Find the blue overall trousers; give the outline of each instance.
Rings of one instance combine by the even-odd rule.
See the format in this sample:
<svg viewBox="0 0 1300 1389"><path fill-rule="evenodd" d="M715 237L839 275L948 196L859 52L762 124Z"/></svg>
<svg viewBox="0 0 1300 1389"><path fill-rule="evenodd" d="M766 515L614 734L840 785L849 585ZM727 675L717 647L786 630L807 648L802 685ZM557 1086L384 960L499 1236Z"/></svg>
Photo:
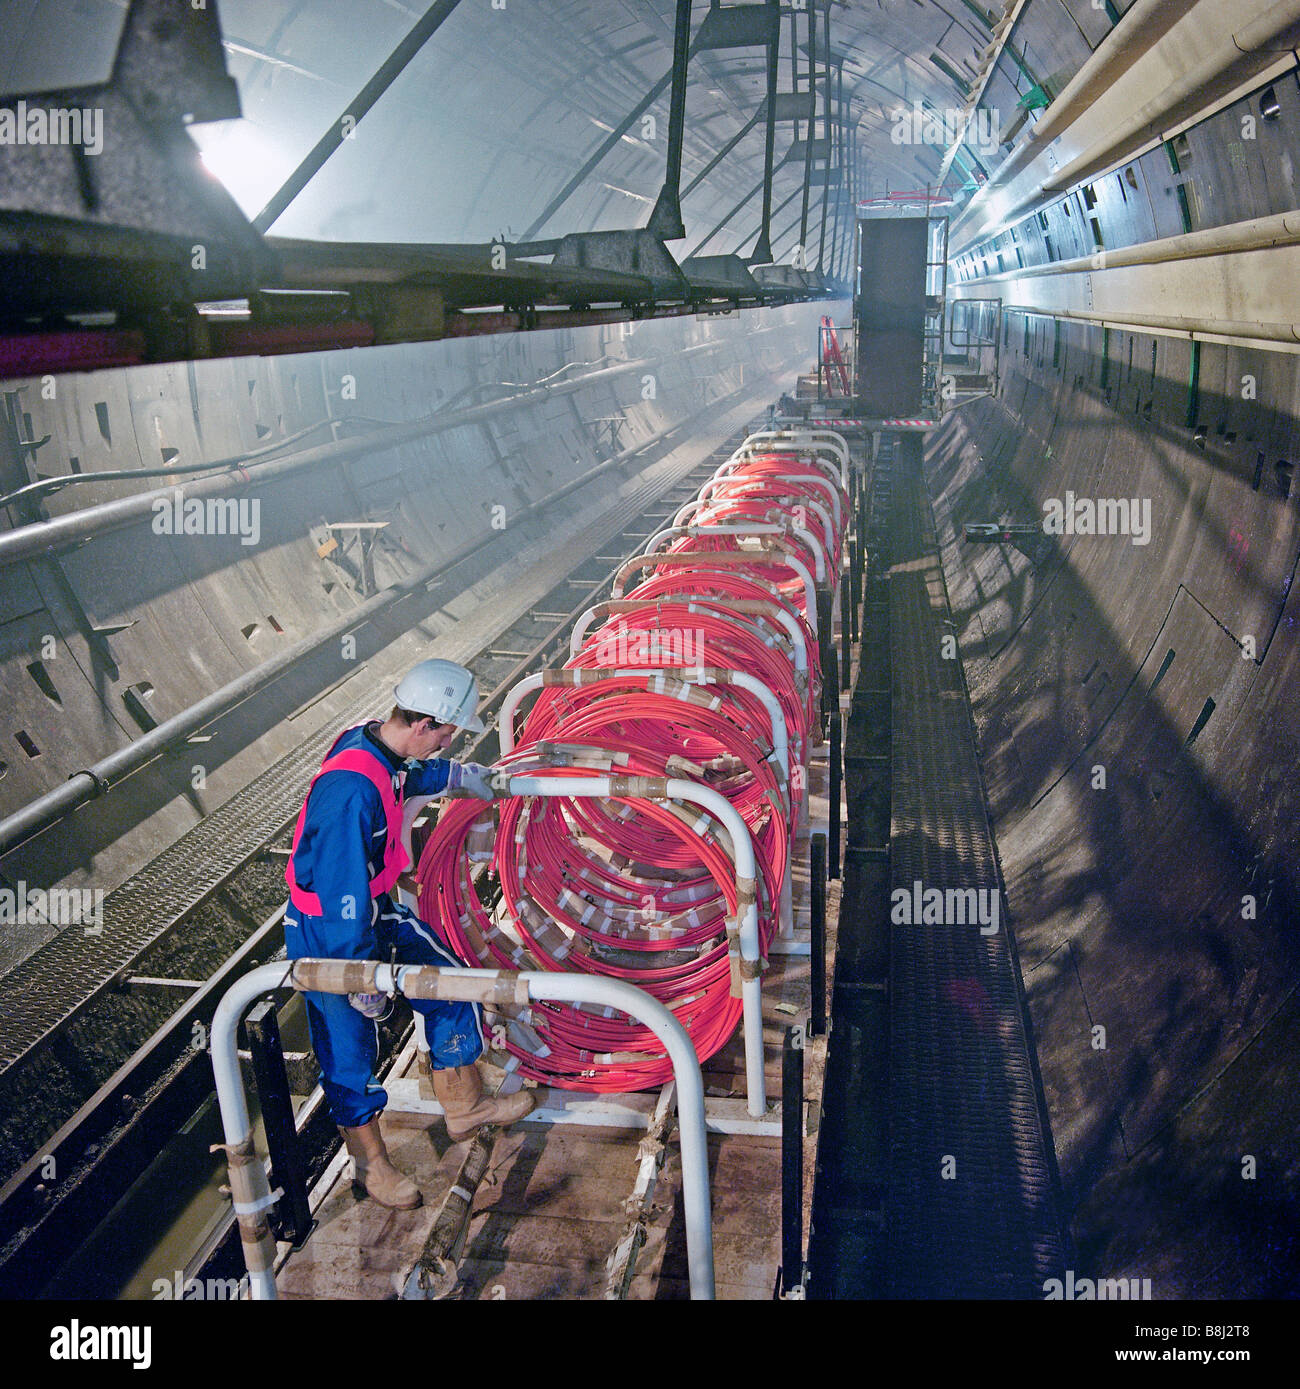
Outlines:
<svg viewBox="0 0 1300 1389"><path fill-rule="evenodd" d="M295 885L320 901L320 914L308 913L290 901L284 920L288 958L312 957L458 966L463 965L416 914L385 892L372 898L372 882L383 870L389 826L381 793L366 776L340 768L320 775L309 792L304 819L291 862ZM320 1066L322 1086L335 1124L347 1127L362 1126L385 1108L388 1096L374 1075L377 1047L376 1023L352 1006L343 994L305 993L312 1044ZM474 1062L484 1051L481 1007L475 1003L411 1000L411 1006L423 1015L434 1068L447 1069ZM440 794L446 787L450 763L443 759L404 762L377 738L377 723L344 731L327 756L359 749L374 757L379 768L391 777L399 808L403 791L413 796Z"/></svg>

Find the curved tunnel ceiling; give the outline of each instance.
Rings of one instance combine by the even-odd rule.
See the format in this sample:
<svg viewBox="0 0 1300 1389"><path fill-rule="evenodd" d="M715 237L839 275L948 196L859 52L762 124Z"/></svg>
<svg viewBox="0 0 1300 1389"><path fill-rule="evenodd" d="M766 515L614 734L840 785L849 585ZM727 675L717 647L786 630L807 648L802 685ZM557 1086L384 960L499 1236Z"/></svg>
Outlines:
<svg viewBox="0 0 1300 1389"><path fill-rule="evenodd" d="M674 8L670 0L567 3L535 7L508 3L502 8L461 5L276 226L276 234L337 239L472 241L523 236L573 171L670 67ZM843 92L858 139L860 186L867 196L926 186L937 174L945 149L929 144L902 147L891 139L893 113L916 102L940 112L961 109L1000 12L966 0L923 4L916 0L833 0L828 9L816 0L802 13L783 6L778 88L808 90L808 22L816 20L815 57L820 89L829 26L833 98ZM286 6L241 0L222 9L230 69L239 83L246 116L287 171L339 114L360 79L378 67L422 9L370 0L344 19L324 16L309 0ZM1112 26L1087 0L1051 0L1025 7L985 93L1003 131L1010 131L1023 99L1036 88L1059 89ZM662 182L667 92L651 105L659 140L644 138L638 123L542 229L545 235L643 224ZM683 188L748 124L765 97L764 55L760 48L701 51L691 59L683 166ZM763 177L764 133L760 121L682 205L689 248ZM757 208L709 247L718 252L747 250L757 231ZM802 186L802 161L795 160L776 174L774 207ZM946 183L954 192L969 181L961 166L984 175L990 155L962 154ZM773 250L779 256L794 244L787 217L775 219ZM791 123L780 124L777 139L778 164L795 136ZM706 7L696 3L692 18L698 27ZM798 49L792 76L792 25Z"/></svg>
<svg viewBox="0 0 1300 1389"><path fill-rule="evenodd" d="M663 182L668 91L647 108L654 126L637 123L541 228L533 224L570 176L671 67L675 7L671 0L573 0L543 5L461 3L273 228L276 235L353 241L474 242L644 225ZM980 102L987 112L982 132L972 130L942 183L946 192L966 196L996 167L1031 110L1059 91L1130 6L1123 0L1098 8L1089 0L1007 0L1010 34L994 32L1004 9L969 0L813 0L782 8L778 90L808 90L810 55L818 71L818 137L824 133L824 72L829 32L832 102L845 101L856 196L874 197L937 185L945 144L898 141L900 113L920 111L954 119L980 81L982 55L1001 43ZM425 5L376 0L336 8L304 0L227 0L219 7L228 67L240 90L245 120L194 128L197 140L252 216L425 11ZM728 142L750 127L730 153L682 200L687 239L673 247L679 258L763 179L764 123L753 119L765 96L765 52L751 47L700 51L691 59L682 172L684 190ZM88 13L61 0L32 0L24 8L23 37L0 72L7 90L46 89L105 75L125 12L120 0L100 0ZM792 122L778 125L774 190L773 252L782 259L798 240L803 159L780 165L796 134ZM710 252L747 251L758 233L757 199L707 246ZM64 33L73 9L81 37L76 54L65 54L52 37ZM708 7L697 2L691 12L696 33ZM815 189L811 216L817 226L820 190Z"/></svg>

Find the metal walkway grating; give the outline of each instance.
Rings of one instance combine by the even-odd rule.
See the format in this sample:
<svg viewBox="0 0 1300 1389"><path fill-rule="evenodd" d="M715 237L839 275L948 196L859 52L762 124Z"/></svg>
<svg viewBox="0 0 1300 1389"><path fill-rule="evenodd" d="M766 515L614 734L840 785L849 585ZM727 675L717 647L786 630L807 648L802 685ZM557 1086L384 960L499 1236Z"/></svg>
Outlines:
<svg viewBox="0 0 1300 1389"><path fill-rule="evenodd" d="M0 1071L6 1070L91 997L274 837L296 811L307 784L337 731L332 726L272 766L105 898L102 932L90 936L78 925L63 931L0 979Z"/></svg>
<svg viewBox="0 0 1300 1389"><path fill-rule="evenodd" d="M890 924L890 1160L887 1216L889 1296L899 1298L1043 1298L1044 1280L1059 1275L1063 1252L1056 1181L1029 1044L959 660L942 657L942 640L953 631L920 463L921 440L909 437L899 444L892 478L890 612L893 685L891 889L976 888L997 893L997 934L981 935L978 924Z"/></svg>

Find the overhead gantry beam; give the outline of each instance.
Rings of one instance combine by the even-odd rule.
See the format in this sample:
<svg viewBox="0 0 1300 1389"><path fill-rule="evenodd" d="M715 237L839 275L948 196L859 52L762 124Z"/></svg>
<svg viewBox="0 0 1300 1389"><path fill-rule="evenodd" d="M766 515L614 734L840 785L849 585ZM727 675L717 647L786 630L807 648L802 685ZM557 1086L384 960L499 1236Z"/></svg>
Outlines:
<svg viewBox="0 0 1300 1389"><path fill-rule="evenodd" d="M461 0L436 0L315 145L253 220L253 226L261 233L265 233L318 172L361 120L377 102L457 7Z"/></svg>
<svg viewBox="0 0 1300 1389"><path fill-rule="evenodd" d="M457 0L434 3L251 224L228 193L205 172L184 122L239 117L238 93L225 68L215 9L183 10L182 22L172 23L172 0L131 0L110 79L94 86L40 94L43 105L105 110L103 152L88 161L77 147L0 146L0 379L196 358L304 352L553 327L570 327L797 301L820 296L819 283L753 279L740 262L679 267L661 238L682 236L679 187L684 134L690 3L678 0L673 67L571 179L533 227L539 227L668 85L674 83L665 181L650 227L625 232L575 233L540 246L328 243L267 238L262 234L319 169L455 9ZM702 49L767 42L780 7L767 3L711 9L696 40ZM716 162L688 185L695 189Z"/></svg>

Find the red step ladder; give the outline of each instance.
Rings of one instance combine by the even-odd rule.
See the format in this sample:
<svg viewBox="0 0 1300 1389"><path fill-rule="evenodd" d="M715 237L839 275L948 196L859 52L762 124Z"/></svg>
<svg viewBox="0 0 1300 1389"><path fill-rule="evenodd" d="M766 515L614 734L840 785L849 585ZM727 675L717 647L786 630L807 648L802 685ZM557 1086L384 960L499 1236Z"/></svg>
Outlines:
<svg viewBox="0 0 1300 1389"><path fill-rule="evenodd" d="M830 365L835 368L840 383L842 394L846 396L852 394L847 367L842 354L835 326L830 316L822 316L820 321L822 345L822 366Z"/></svg>

